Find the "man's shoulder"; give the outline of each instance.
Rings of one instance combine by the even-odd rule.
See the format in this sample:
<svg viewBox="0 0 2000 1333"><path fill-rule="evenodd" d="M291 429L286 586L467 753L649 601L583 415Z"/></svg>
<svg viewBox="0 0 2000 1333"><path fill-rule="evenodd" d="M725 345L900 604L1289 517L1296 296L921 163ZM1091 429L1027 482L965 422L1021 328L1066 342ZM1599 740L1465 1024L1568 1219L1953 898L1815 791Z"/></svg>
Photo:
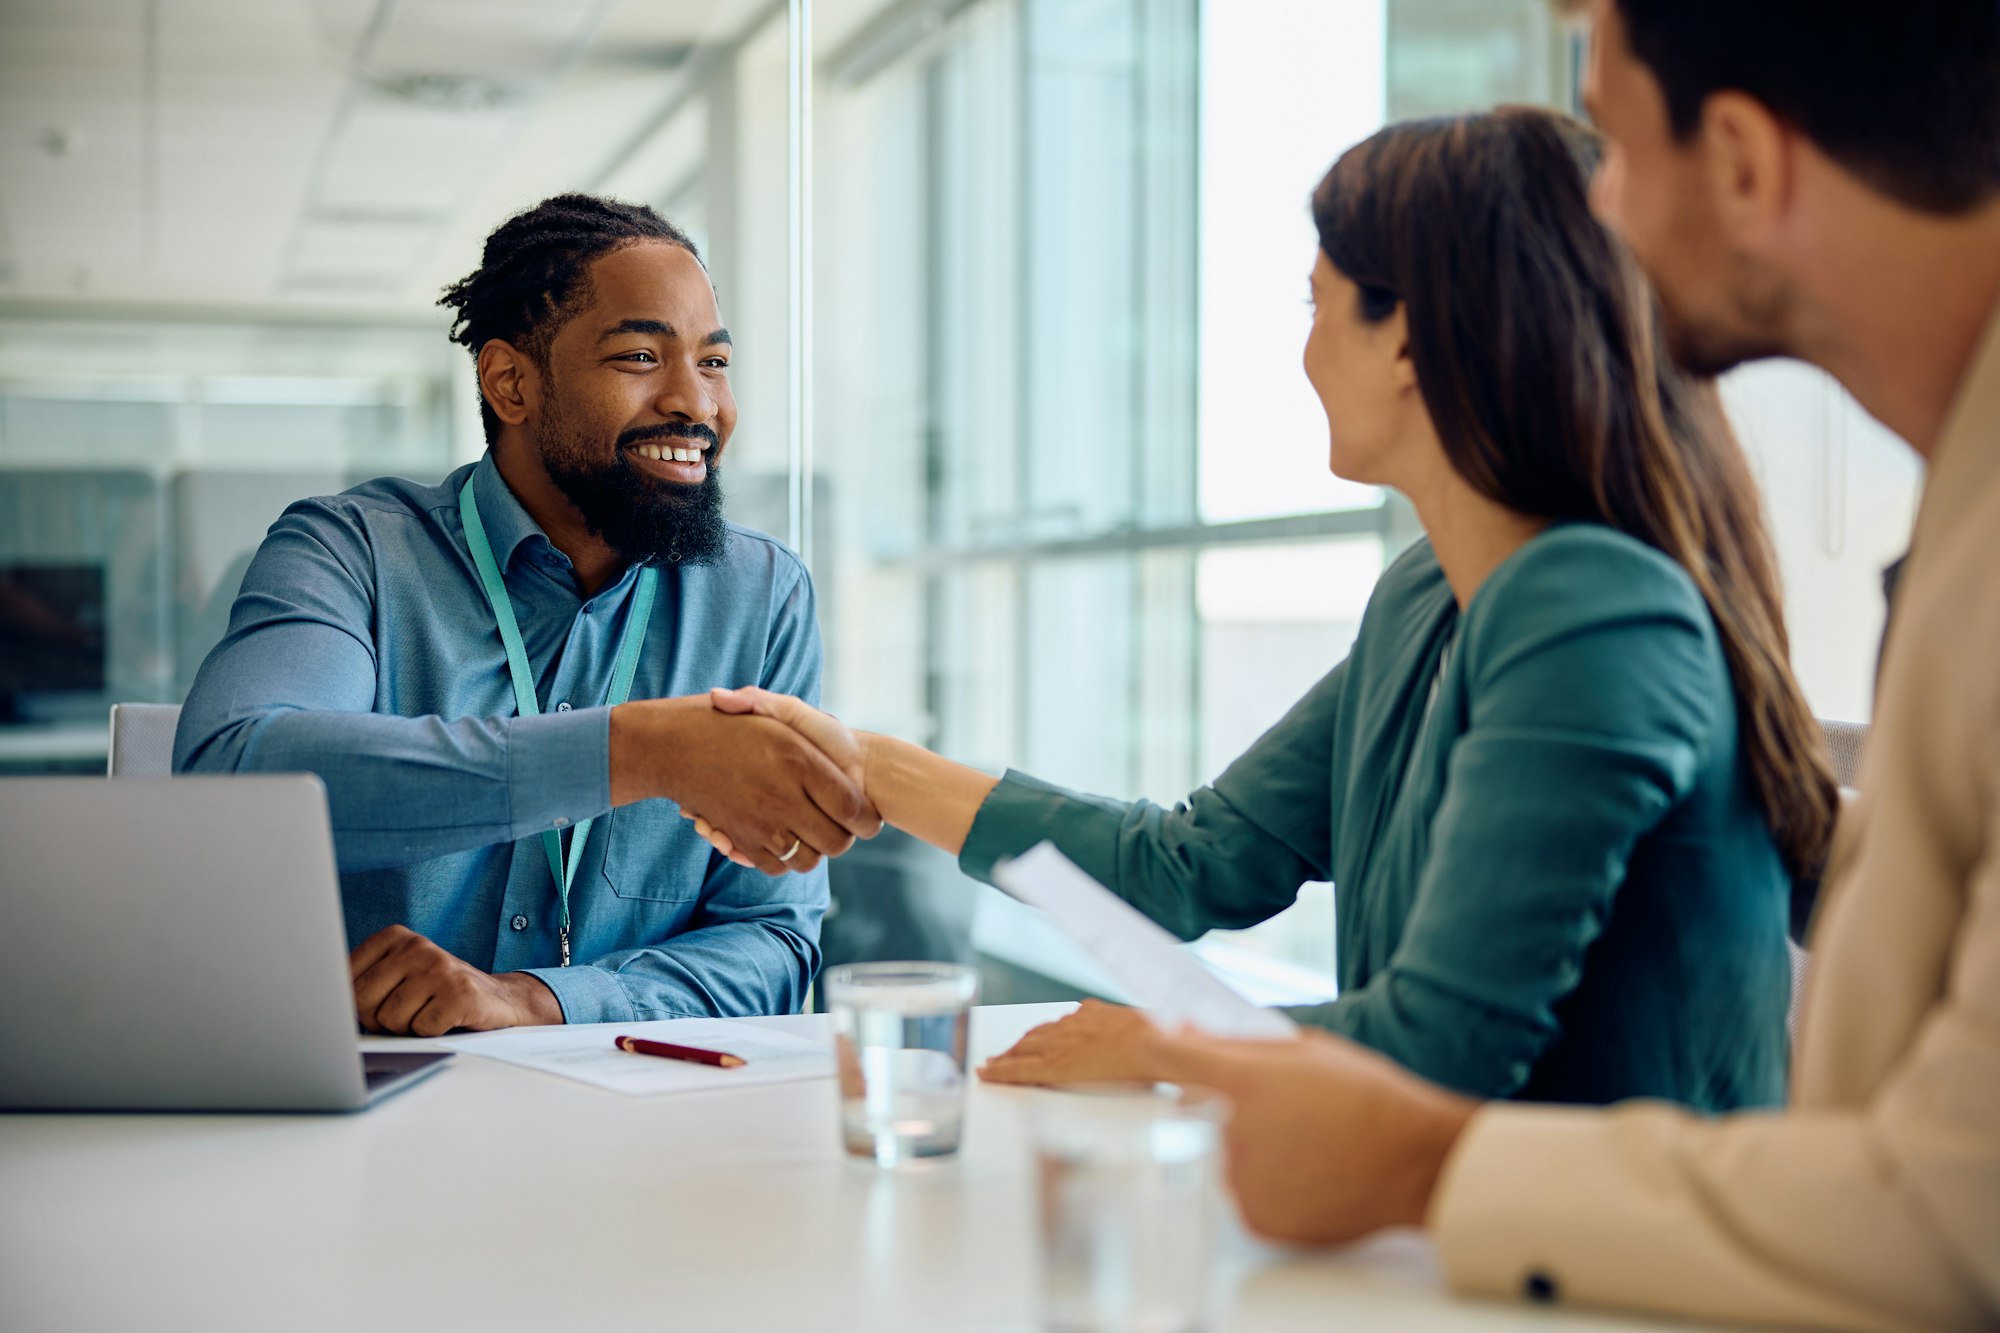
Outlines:
<svg viewBox="0 0 2000 1333"><path fill-rule="evenodd" d="M456 470L435 484L400 476L379 477L358 484L335 495L314 498L313 502L331 509L357 515L405 516L424 520L440 509L456 508L459 487L470 470L469 466Z"/></svg>
<svg viewBox="0 0 2000 1333"><path fill-rule="evenodd" d="M793 550L772 535L727 520L728 538L722 558L714 567L733 582L759 578L781 592L803 581L810 583L809 573L802 559Z"/></svg>
<svg viewBox="0 0 2000 1333"><path fill-rule="evenodd" d="M813 663L811 673L783 678L781 692L810 696L817 690L818 628L812 581L802 558L771 535L730 522L726 526L726 540L719 558L708 564L672 567L667 576L678 594L673 600L685 631L691 626L720 653L731 643L761 656L766 663L757 676L768 687L773 687L769 664L776 659L794 659Z"/></svg>
<svg viewBox="0 0 2000 1333"><path fill-rule="evenodd" d="M339 493L302 498L289 505L285 513L315 525L333 525L365 531L381 520L405 519L426 524L438 510L456 505L456 488L470 468L461 468L437 483L427 483L400 476L381 477L368 480Z"/></svg>

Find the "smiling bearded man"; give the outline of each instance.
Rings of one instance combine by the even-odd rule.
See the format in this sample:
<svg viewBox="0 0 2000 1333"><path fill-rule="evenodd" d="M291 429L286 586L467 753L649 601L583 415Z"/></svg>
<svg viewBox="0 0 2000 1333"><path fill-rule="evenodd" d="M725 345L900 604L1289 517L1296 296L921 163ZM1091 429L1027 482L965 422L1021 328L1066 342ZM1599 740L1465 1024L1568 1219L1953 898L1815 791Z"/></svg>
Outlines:
<svg viewBox="0 0 2000 1333"><path fill-rule="evenodd" d="M316 772L326 784L340 869L357 1019L368 1030L433 1035L460 1027L795 1012L815 971L826 889L821 860L880 827L853 778L779 724L713 712L706 691L725 684L815 694L823 663L810 580L797 557L772 539L725 522L718 472L738 415L727 375L733 346L693 242L649 208L565 194L509 219L488 238L480 268L445 292L453 333L475 358L489 454L431 487L391 478L292 505L273 527L246 575L225 637L204 664L182 712L175 766L184 773ZM734 829L748 866L713 858L680 809Z"/></svg>

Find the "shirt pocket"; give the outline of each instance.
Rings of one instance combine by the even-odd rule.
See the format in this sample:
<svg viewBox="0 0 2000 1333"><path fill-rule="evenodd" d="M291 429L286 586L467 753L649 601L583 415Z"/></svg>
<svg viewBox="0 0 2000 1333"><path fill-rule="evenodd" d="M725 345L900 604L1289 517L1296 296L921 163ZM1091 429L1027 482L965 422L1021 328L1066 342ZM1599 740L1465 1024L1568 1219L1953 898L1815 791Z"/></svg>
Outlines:
<svg viewBox="0 0 2000 1333"><path fill-rule="evenodd" d="M647 800L615 809L598 818L605 838L602 877L613 894L622 900L684 904L699 898L705 881L710 849L672 803L661 800Z"/></svg>

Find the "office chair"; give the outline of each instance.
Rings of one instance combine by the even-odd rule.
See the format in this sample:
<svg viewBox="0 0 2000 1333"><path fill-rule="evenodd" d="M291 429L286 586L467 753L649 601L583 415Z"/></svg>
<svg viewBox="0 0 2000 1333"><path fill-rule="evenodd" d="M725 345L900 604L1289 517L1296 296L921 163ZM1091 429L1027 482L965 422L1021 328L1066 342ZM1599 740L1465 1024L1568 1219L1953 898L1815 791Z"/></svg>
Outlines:
<svg viewBox="0 0 2000 1333"><path fill-rule="evenodd" d="M171 776L174 740L181 708L177 705L138 703L113 704L110 713L110 738L107 775L112 778Z"/></svg>
<svg viewBox="0 0 2000 1333"><path fill-rule="evenodd" d="M1833 721L1821 719L1820 724L1831 752L1834 774L1840 787L1851 792L1857 785L1863 748L1869 729L1866 724Z"/></svg>

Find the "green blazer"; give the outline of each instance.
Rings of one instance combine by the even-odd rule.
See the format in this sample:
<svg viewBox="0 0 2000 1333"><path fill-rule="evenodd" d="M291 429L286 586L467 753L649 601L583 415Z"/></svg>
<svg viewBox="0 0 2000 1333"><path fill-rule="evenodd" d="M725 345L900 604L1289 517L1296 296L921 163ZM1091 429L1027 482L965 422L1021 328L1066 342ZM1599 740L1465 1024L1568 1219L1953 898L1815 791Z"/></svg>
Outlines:
<svg viewBox="0 0 2000 1333"><path fill-rule="evenodd" d="M1377 584L1350 655L1214 782L1171 810L1074 794L1011 772L982 805L960 857L967 873L987 879L995 861L1048 839L1096 879L1183 938L1259 923L1291 905L1304 881L1335 883L1339 998L1292 1014L1377 1049L1436 1082L1479 1096L1590 1103L1653 1095L1708 1110L1780 1103L1784 1092L1789 963L1785 940L1789 883L1741 754L1734 689L1710 614L1685 570L1653 548L1598 525L1564 523L1534 538L1489 576L1462 615L1427 541L1403 554Z"/></svg>

